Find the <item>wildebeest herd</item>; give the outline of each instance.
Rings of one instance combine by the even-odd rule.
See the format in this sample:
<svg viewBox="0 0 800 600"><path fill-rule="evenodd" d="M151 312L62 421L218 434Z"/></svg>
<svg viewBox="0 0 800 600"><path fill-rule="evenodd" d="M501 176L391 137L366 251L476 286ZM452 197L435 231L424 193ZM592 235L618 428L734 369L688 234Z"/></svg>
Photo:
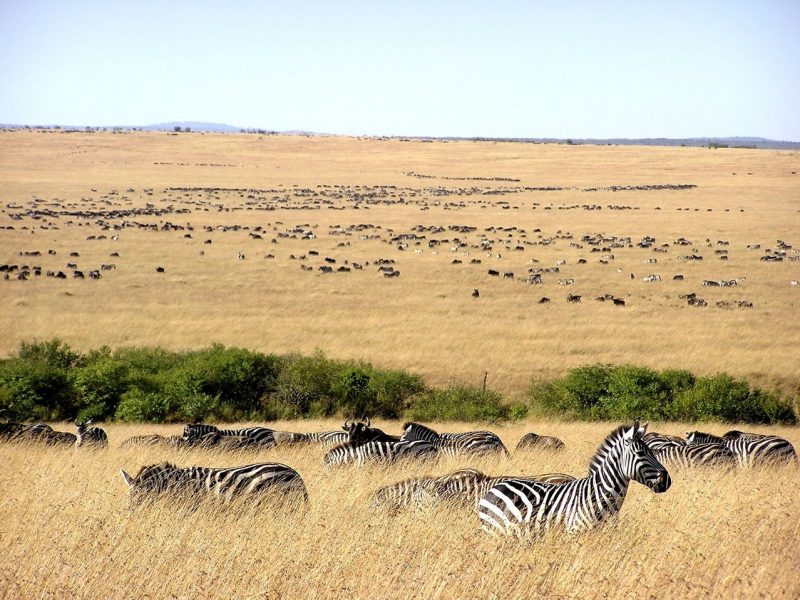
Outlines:
<svg viewBox="0 0 800 600"><path fill-rule="evenodd" d="M254 256L270 260L282 257L299 264L301 270L319 276L360 271L389 279L402 276L394 257L354 258L351 246L363 242L380 242L394 253L413 249L415 255L448 255L447 264L479 269L490 277L535 285L585 285L588 262L609 265L630 256L632 249L657 254L640 262L660 265L662 272L636 276L630 269L617 269L617 275L654 284L666 279L692 284L691 277L674 271L687 262L707 265L711 258L726 262L734 251L727 239L657 239L653 234L637 238L592 231L580 234L562 230L547 232L537 228L491 226L484 228L464 224L430 225L416 224L406 228L361 222L330 224L324 232L314 223L286 224L278 219L257 225L232 224L204 225L163 219L189 219L193 213L241 211L241 201L248 211L361 209L379 205L415 206L423 210L435 205L454 210L468 205L519 210L520 205L493 198L526 193L556 191L564 188L500 187L460 187L338 186L320 185L315 188L281 187L267 189L213 188L166 188L160 194L165 207L157 207L148 200L159 193L148 187L137 192L149 201L142 207L130 207L134 188L124 193L115 190L56 207L40 198L31 199L26 205L9 204L10 229L55 229L80 226L98 231L84 238L90 243L112 244L129 230L153 231L182 237L203 249L221 235L239 236L240 249L234 255L238 261ZM80 265L78 250L71 251L66 264L53 248L21 248L17 254L25 260L0 265L4 280L25 281L45 275L57 279L99 279L105 275L124 277L116 268L127 258L114 251L109 262ZM766 241L747 244L747 251L763 249L762 263L800 260L800 250L782 239L770 245ZM637 206L595 205L555 206L533 201L531 208L638 210ZM675 185L610 186L613 191L686 190L697 186L683 184ZM622 308L632 301L602 289L590 289L584 294ZM704 287L726 287L745 283L746 277L718 280L694 276L695 283ZM714 300L717 308L754 308L751 298ZM303 242L309 247L301 252L276 254L275 245L293 241ZM675 296L693 307L708 307L709 303L692 291ZM560 250L552 266L544 266L536 252ZM336 242L336 249L325 256L313 245ZM581 303L581 294L571 293L562 295L567 303ZM150 272L167 273L165 265L149 265ZM621 281L609 276L608 287L620 287ZM411 266L411 252L401 262ZM205 239L194 239L201 232Z"/></svg>
<svg viewBox="0 0 800 600"><path fill-rule="evenodd" d="M651 432L637 420L631 425L621 425L608 434L591 459L586 477L560 473L491 476L473 468L462 468L446 475L407 478L373 491L371 505L390 514L437 504L476 510L484 531L521 535L540 532L556 525L572 532L588 529L620 511L631 480L659 493L666 492L672 483L667 468L706 467L720 470L774 464L797 464L797 456L791 443L781 437L732 430L720 436L698 431L688 432L685 438ZM498 435L487 430L442 434L418 422L405 423L399 436L388 434L367 420L345 421L341 431L294 433L258 426L227 430L204 424L186 424L181 436L139 435L123 440L121 448L165 446L171 448L253 451L301 445L317 445L326 451L322 459L326 466L421 463L428 465L440 457L477 457L510 454ZM263 463L221 468L194 466L182 467L166 462L142 466L134 476L121 469L121 476L129 488L129 507L165 495L195 503L209 496L227 502L235 498L250 502L265 499L294 506L309 501L305 483L297 471L282 463ZM58 431L43 423L29 424L10 421L0 424L0 441L33 443L53 446L103 449L109 444L106 432L88 422L76 422L76 434ZM563 451L565 442L552 436L527 433L518 441L514 452Z"/></svg>

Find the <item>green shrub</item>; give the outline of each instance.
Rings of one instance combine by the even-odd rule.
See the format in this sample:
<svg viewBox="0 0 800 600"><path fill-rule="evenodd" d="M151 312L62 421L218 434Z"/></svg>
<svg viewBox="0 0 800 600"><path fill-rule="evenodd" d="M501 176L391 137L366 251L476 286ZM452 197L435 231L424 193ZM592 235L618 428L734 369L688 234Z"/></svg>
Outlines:
<svg viewBox="0 0 800 600"><path fill-rule="evenodd" d="M410 406L411 398L425 391L426 387L420 376L399 370L376 370L371 373L369 385L375 396L373 409L374 415L386 418L399 418Z"/></svg>
<svg viewBox="0 0 800 600"><path fill-rule="evenodd" d="M38 420L47 421L73 419L76 414L75 398L65 368L51 365L44 361L35 361L20 359L12 359L3 363L0 368L0 407L3 411L3 416L10 419L23 420Z"/></svg>
<svg viewBox="0 0 800 600"><path fill-rule="evenodd" d="M55 338L45 342L21 342L17 357L23 361L44 364L54 368L66 369L80 363L81 355L73 350L59 339Z"/></svg>
<svg viewBox="0 0 800 600"><path fill-rule="evenodd" d="M162 423L168 420L168 416L174 411L169 398L161 394L144 392L138 389L133 389L124 394L116 410L115 419L126 422L147 422Z"/></svg>
<svg viewBox="0 0 800 600"><path fill-rule="evenodd" d="M407 412L407 417L416 421L487 421L494 422L508 417L509 407L503 403L503 398L499 393L466 385L452 385L442 389L433 389L417 395L412 401L411 407Z"/></svg>
<svg viewBox="0 0 800 600"><path fill-rule="evenodd" d="M671 401L671 392L657 372L649 368L627 365L611 368L607 382L606 394L602 399L598 412L600 418L608 420L621 420L637 417L656 420L663 419L668 405Z"/></svg>
<svg viewBox="0 0 800 600"><path fill-rule="evenodd" d="M122 396L129 389L128 370L125 364L114 359L110 355L98 358L87 360L84 365L74 370L71 375L72 383L77 398L78 414L79 419L105 420L113 416Z"/></svg>

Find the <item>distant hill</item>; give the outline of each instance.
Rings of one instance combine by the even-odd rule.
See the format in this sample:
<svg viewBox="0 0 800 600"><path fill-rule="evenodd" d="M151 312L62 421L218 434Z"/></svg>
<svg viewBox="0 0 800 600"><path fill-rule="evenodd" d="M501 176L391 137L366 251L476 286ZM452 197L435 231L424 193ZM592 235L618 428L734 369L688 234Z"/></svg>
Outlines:
<svg viewBox="0 0 800 600"><path fill-rule="evenodd" d="M549 138L517 137L443 136L392 136L366 135L361 137L384 139L421 140L457 140L528 143L549 143L583 145L611 145L717 147L800 150L800 142L774 140L761 137L734 136L728 137L656 138ZM190 130L194 132L280 134L287 135L326 136L335 134L301 130L279 131L249 127L245 128L227 124L195 121L173 121L143 126L92 126L0 124L0 129L38 128L78 131L93 129L156 131L175 131L178 127L183 131Z"/></svg>
<svg viewBox="0 0 800 600"><path fill-rule="evenodd" d="M182 130L186 130L207 132L238 133L242 128L226 124L192 121L174 121L145 126L137 128L147 131L174 131L176 127L180 127Z"/></svg>

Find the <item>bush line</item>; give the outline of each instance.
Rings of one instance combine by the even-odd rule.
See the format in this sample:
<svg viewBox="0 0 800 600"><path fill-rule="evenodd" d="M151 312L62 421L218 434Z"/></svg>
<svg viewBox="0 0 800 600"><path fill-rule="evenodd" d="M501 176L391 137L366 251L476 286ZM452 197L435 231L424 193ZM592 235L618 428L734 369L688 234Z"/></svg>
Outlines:
<svg viewBox="0 0 800 600"><path fill-rule="evenodd" d="M499 421L532 415L583 420L625 420L634 416L655 420L744 422L764 424L797 424L796 402L775 391L764 391L724 373L705 378L680 370L658 371L640 366L596 364L573 369L560 379L532 382L524 402L512 403L496 392L460 383L440 388L427 387L420 376L401 370L377 369L367 362L328 359L320 350L309 356L296 354L277 355L215 345L201 350L176 352L155 348L102 348L81 354L57 339L44 342L22 343L16 354L0 361L0 418L53 421L91 418L96 421L155 422L234 421L366 416L431 421Z"/></svg>

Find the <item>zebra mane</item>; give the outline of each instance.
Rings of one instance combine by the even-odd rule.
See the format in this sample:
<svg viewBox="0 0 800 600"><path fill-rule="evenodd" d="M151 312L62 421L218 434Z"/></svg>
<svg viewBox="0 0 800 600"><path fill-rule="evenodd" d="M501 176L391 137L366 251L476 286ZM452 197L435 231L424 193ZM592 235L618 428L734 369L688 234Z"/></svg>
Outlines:
<svg viewBox="0 0 800 600"><path fill-rule="evenodd" d="M622 438L624 433L632 427L629 425L621 425L607 435L603 442L599 445L590 463L589 470L590 474L597 472L603 464L612 448L614 448Z"/></svg>

